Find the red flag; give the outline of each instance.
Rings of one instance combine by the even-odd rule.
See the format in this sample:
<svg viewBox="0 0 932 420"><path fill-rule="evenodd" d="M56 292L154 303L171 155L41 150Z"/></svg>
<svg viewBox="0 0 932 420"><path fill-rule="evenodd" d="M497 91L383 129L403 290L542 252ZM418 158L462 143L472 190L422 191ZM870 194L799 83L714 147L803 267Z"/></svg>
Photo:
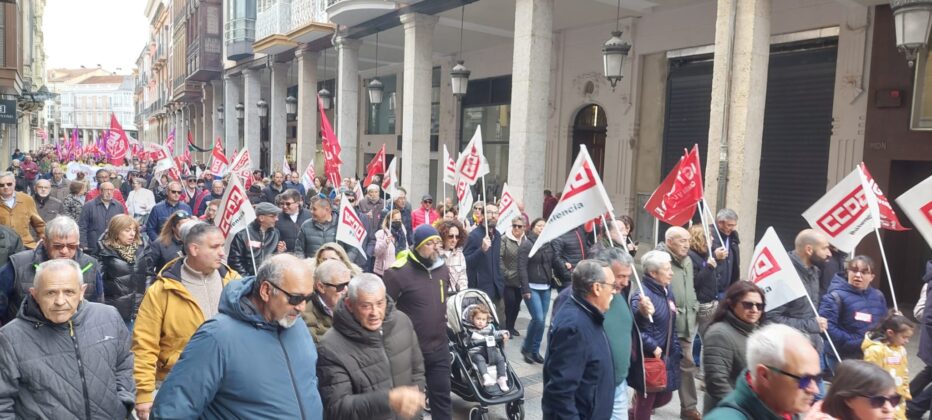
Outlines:
<svg viewBox="0 0 932 420"><path fill-rule="evenodd" d="M663 201L667 214L675 214L694 205L703 199L703 188L701 174L701 166L698 152L698 148L695 144L691 151L687 153L681 161L679 166L671 189L664 194Z"/></svg>
<svg viewBox="0 0 932 420"><path fill-rule="evenodd" d="M175 129L173 128L170 132L167 139L166 140L166 146L169 154L173 156L174 155L175 141Z"/></svg>
<svg viewBox="0 0 932 420"><path fill-rule="evenodd" d="M654 192L645 205L645 208L648 212L659 220L672 225L681 226L687 223L692 217L696 209L696 202L684 205L681 199L672 201L680 206L678 211L670 211L667 207L667 198L671 193L675 193L675 186L680 175L684 162L690 164L687 160L688 154L680 160ZM695 161L698 162L698 156Z"/></svg>
<svg viewBox="0 0 932 420"><path fill-rule="evenodd" d="M123 165L125 158L130 146L129 140L125 132L121 126L114 113L111 113L111 121L110 134L106 142L106 151L110 158L111 164L120 166Z"/></svg>
<svg viewBox="0 0 932 420"><path fill-rule="evenodd" d="M223 176L225 173L229 164L228 160L223 152L223 148L219 136L216 140L212 153L212 160L210 168L211 173L216 176Z"/></svg>
<svg viewBox="0 0 932 420"><path fill-rule="evenodd" d="M883 229L895 231L906 231L910 229L903 226L899 220L892 207L880 188L876 183L869 172L865 164L862 161L859 166L863 173L866 183L870 190L876 198L881 226Z"/></svg>
<svg viewBox="0 0 932 420"><path fill-rule="evenodd" d="M325 176L330 180L335 188L341 184L340 166L342 162L340 155L342 149L329 120L325 112L320 99L318 95L318 103L321 116L322 150L325 160Z"/></svg>
<svg viewBox="0 0 932 420"><path fill-rule="evenodd" d="M385 170L385 145L383 144L380 150L372 160L367 166L367 175L363 183L364 187L365 186L371 185L373 177L380 174L384 174Z"/></svg>

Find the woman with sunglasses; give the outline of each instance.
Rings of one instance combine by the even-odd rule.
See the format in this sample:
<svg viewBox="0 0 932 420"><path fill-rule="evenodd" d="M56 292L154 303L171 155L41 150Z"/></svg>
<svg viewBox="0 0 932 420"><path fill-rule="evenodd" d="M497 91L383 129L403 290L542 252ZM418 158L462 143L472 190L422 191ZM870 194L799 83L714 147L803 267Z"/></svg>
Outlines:
<svg viewBox="0 0 932 420"><path fill-rule="evenodd" d="M875 277L875 266L872 259L864 255L856 255L848 262L845 271L837 273L830 284L826 294L822 296L819 308L819 315L827 319L828 325L827 331L842 359L863 359L861 345L866 333L874 328L884 319L888 312L886 300L882 292L870 286ZM825 359L827 367L831 370L837 362L828 348Z"/></svg>
<svg viewBox="0 0 932 420"><path fill-rule="evenodd" d="M839 364L832 384L821 406L821 412L842 420L871 420L894 419L896 408L902 398L896 391L896 385L892 376L881 368L870 363L858 360L846 360Z"/></svg>
<svg viewBox="0 0 932 420"><path fill-rule="evenodd" d="M465 257L463 253L463 249L466 239L465 230L460 222L454 218L453 220L442 220L438 225L437 229L443 241L439 254L449 268L450 278L450 285L457 291L468 288Z"/></svg>
<svg viewBox="0 0 932 420"><path fill-rule="evenodd" d="M182 251L181 227L187 222L196 220L188 211L180 210L172 214L165 222L156 240L151 244L153 269L157 273L170 261L180 256Z"/></svg>
<svg viewBox="0 0 932 420"><path fill-rule="evenodd" d="M706 388L703 407L706 414L714 408L719 401L734 390L738 377L746 367L746 349L748 336L761 325L764 316L765 300L763 291L753 283L745 281L738 281L728 288L722 301L717 307L707 331L702 337L703 347L702 365Z"/></svg>

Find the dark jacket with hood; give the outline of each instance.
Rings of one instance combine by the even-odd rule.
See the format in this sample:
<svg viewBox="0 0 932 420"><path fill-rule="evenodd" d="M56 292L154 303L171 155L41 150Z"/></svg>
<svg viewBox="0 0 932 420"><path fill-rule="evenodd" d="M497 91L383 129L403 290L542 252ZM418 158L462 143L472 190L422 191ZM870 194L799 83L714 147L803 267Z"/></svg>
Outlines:
<svg viewBox="0 0 932 420"><path fill-rule="evenodd" d="M228 265L243 276L255 275L258 267L267 259L275 253L280 239L279 231L273 226L264 232L260 230L258 218L247 225L246 229L243 229L236 233L230 245ZM253 266L253 257L255 262Z"/></svg>
<svg viewBox="0 0 932 420"><path fill-rule="evenodd" d="M806 297L803 296L767 312L768 320L790 326L807 335L819 354L823 352L823 341L817 319ZM789 251L789 256L806 289L814 304L819 301L819 283L820 271L817 266L806 267L794 251Z"/></svg>
<svg viewBox="0 0 932 420"><path fill-rule="evenodd" d="M608 338L603 328L604 316L599 310L581 297L574 295L569 298L562 309L554 313L548 337L549 346L543 369L544 390L542 400L542 411L544 419L607 419L611 417L614 397L614 366Z"/></svg>
<svg viewBox="0 0 932 420"><path fill-rule="evenodd" d="M923 312L921 319L919 319L921 326L918 356L926 365L932 365L932 304L927 303ZM928 285L932 280L932 260L927 261L925 273L921 280ZM926 302L932 302L932 284L927 287Z"/></svg>
<svg viewBox="0 0 932 420"><path fill-rule="evenodd" d="M154 279L154 272L151 267L151 256L149 252L148 242L143 234L141 236L142 242L136 249L134 263L129 263L115 250L102 241L99 242L99 255L102 268L106 304L116 307L124 321L128 322L135 319L139 306L142 301L146 288Z"/></svg>
<svg viewBox="0 0 932 420"><path fill-rule="evenodd" d="M249 277L243 280L232 281L224 288L217 315L203 323L186 346L180 358L157 393L152 410L153 419L299 419L313 420L323 418L316 371L317 351L308 330L299 325L286 328L264 319L252 302L250 296L256 286L255 277Z"/></svg>
<svg viewBox="0 0 932 420"><path fill-rule="evenodd" d="M45 248L41 243L34 249L28 249L9 256L8 262L0 272L0 321L7 322L15 318L20 307L32 286L38 265L48 260ZM73 258L81 267L84 283L87 287L85 291L85 299L96 302L102 301L103 291L103 282L98 261L94 258L85 254L79 248Z"/></svg>
<svg viewBox="0 0 932 420"><path fill-rule="evenodd" d="M407 315L414 325L422 353L430 353L446 350L448 346L446 306L447 292L451 290L449 269L439 257L430 267L413 251L402 251L389 269L384 272L383 277L386 288L386 294L394 300L396 308Z"/></svg>
<svg viewBox="0 0 932 420"><path fill-rule="evenodd" d="M341 301L334 311L333 327L325 333L319 344L319 357L317 368L321 395L325 409L325 418L340 419L373 419L400 418L391 411L387 394L393 387L414 385L423 391L425 383L423 359L411 321L402 311L396 311L392 299L388 299L384 318L380 331L371 331L361 326Z"/></svg>
<svg viewBox="0 0 932 420"><path fill-rule="evenodd" d="M869 286L864 290L860 290L851 285L843 276L847 273L843 271L836 274L826 294L822 297L819 307L819 315L827 319L828 325L827 331L842 359L852 358L859 359L863 358L861 345L867 332L875 328L883 320L887 313L887 304L883 293L877 289Z"/></svg>
<svg viewBox="0 0 932 420"><path fill-rule="evenodd" d="M521 283L522 293L526 294L531 292L529 284L547 285L549 287L556 268L559 263L554 256L553 247L549 244L545 244L536 252L534 256L530 256L530 251L538 237L532 233L528 233L528 240L523 242L519 248L518 253L518 276Z"/></svg>
<svg viewBox="0 0 932 420"><path fill-rule="evenodd" d="M554 257L559 264L556 268L554 273L564 286L571 286L571 273L572 269L567 269L564 263L570 263L574 269L579 261L588 257L590 253L589 250L588 239L584 229L581 225L580 227L565 233L552 241L551 245L554 252Z"/></svg>
<svg viewBox="0 0 932 420"><path fill-rule="evenodd" d="M52 324L42 313L32 296L26 298L15 320L0 329L0 419L122 419L127 417L134 404L133 356L130 350L130 333L115 309L105 305L83 301L69 321L61 324Z"/></svg>

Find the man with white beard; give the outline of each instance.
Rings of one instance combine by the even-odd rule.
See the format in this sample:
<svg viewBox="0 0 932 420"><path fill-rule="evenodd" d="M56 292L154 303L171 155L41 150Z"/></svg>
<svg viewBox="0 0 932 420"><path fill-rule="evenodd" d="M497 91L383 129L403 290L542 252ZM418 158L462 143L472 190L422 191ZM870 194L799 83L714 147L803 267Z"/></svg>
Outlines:
<svg viewBox="0 0 932 420"><path fill-rule="evenodd" d="M212 419L243 418L294 418L323 419L321 399L317 387L317 351L310 334L302 325L293 329L314 292L313 274L309 263L289 254L278 254L268 259L259 269L256 276L232 282L224 288L220 301L219 314L205 322L193 336L156 396L152 412L153 418L189 418Z"/></svg>

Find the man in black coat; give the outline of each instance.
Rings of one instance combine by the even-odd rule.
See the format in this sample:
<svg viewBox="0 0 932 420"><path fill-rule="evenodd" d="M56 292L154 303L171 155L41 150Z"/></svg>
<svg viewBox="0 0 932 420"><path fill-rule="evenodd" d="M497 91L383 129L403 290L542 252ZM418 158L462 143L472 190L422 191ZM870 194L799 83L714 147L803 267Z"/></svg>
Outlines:
<svg viewBox="0 0 932 420"><path fill-rule="evenodd" d="M255 275L262 263L276 253L284 252L285 244L280 241L279 233L275 226L281 212L279 208L271 204L262 202L255 206L256 219L245 228L237 232L230 244L228 263L231 268L243 276Z"/></svg>
<svg viewBox="0 0 932 420"><path fill-rule="evenodd" d="M489 204L485 206L484 212L480 212L476 227L468 236L463 252L466 262L468 287L481 289L492 299L498 319L505 320L503 299L504 295L504 275L501 269L501 259L500 255L501 243L501 236L495 227L498 220L499 210L496 205ZM486 234L486 218L488 222L489 235Z"/></svg>
<svg viewBox="0 0 932 420"><path fill-rule="evenodd" d="M292 189L288 189L278 196L278 205L281 209L282 213L276 223L275 228L279 231L280 239L285 245L286 252L293 253L295 248L295 243L303 223L311 218L310 213L302 207L303 201L298 191Z"/></svg>
<svg viewBox="0 0 932 420"><path fill-rule="evenodd" d="M732 284L738 281L741 276L739 247L740 242L737 230L738 215L731 209L723 208L716 213L716 227L718 234L713 236L713 242L710 248L717 262L716 270L718 283L717 296L719 300L724 296L724 291Z"/></svg>
<svg viewBox="0 0 932 420"><path fill-rule="evenodd" d="M82 249L89 255L96 256L98 249L98 241L107 228L110 219L118 215L127 213L124 206L114 198L114 187L112 183L108 182L103 182L99 187L100 195L83 206L80 218L78 222L80 230L80 240Z"/></svg>

